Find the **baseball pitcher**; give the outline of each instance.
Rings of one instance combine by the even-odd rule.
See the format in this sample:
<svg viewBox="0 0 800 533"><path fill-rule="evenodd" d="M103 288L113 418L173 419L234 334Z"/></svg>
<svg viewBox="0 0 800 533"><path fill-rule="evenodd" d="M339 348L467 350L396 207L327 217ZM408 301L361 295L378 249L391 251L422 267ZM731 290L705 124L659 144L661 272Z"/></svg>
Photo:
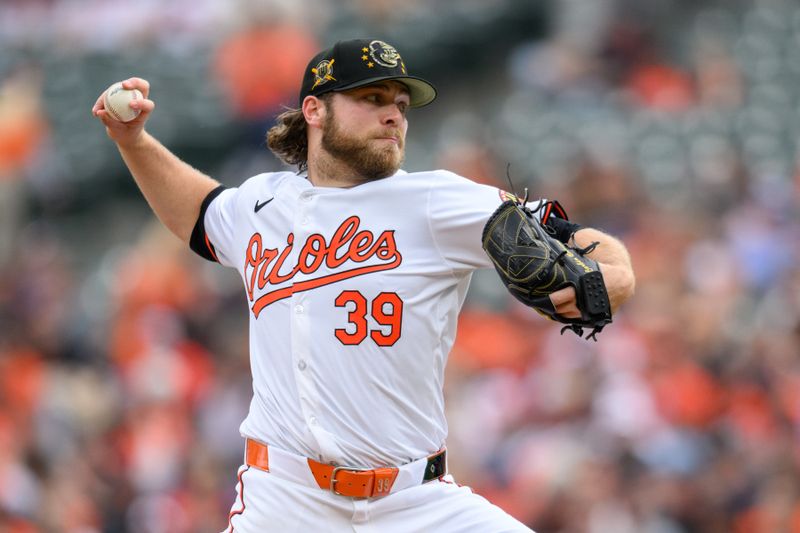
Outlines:
<svg viewBox="0 0 800 533"><path fill-rule="evenodd" d="M447 471L443 386L444 366L456 335L457 318L474 269L495 267L509 291L522 301L580 335L586 327L595 335L611 320L613 310L633 293L634 279L628 255L622 243L602 232L571 223L558 202L528 201L443 170L409 173L402 170L409 110L430 104L438 95L431 82L412 76L398 51L384 41L364 39L338 42L310 60L302 80L297 109L283 113L268 134L268 146L280 159L298 170L258 174L235 188L227 188L178 159L143 129L154 108L147 81L135 77L122 82L126 89L139 89L145 97L129 104L141 113L129 123L118 122L106 113L101 95L94 108L157 217L200 256L237 270L243 282L249 313L253 395L248 415L241 425L244 451L227 532L297 531L462 532L530 531L527 527L465 486L459 486Z"/></svg>

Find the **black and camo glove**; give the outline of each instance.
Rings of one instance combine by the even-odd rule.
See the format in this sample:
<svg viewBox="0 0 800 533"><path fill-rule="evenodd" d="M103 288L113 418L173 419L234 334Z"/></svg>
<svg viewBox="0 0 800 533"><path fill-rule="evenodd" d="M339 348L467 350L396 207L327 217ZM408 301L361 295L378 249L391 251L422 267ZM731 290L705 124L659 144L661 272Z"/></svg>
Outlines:
<svg viewBox="0 0 800 533"><path fill-rule="evenodd" d="M521 203L507 200L492 214L483 231L482 246L491 259L504 284L512 295L524 304L553 320L566 324L562 331L569 329L582 337L584 328L592 328L586 337L596 340L596 336L612 319L609 299L602 275L596 262L585 255L593 250L597 242L586 248L580 249L566 245L552 235L553 229L542 224L537 216ZM550 294L568 286L575 288L580 318L568 318L558 314L549 297Z"/></svg>

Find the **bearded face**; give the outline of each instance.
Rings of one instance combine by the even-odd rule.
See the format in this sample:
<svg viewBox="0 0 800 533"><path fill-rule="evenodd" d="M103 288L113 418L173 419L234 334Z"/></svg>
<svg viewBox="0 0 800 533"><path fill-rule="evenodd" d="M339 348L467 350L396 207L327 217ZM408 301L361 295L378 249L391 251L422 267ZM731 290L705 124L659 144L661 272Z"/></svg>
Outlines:
<svg viewBox="0 0 800 533"><path fill-rule="evenodd" d="M375 131L369 131L359 135L353 134L346 131L340 126L336 119L333 105L328 105L328 112L323 125L321 142L322 148L335 158L347 164L358 175L366 181L372 181L390 176L397 172L404 160L404 138L399 128L385 127ZM392 143L381 139L390 136L397 137L397 143Z"/></svg>

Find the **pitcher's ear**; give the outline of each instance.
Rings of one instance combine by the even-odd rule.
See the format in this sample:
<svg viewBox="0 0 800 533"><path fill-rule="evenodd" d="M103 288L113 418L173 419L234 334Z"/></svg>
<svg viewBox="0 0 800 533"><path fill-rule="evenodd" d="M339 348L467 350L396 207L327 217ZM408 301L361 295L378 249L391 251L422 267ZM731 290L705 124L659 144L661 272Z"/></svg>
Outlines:
<svg viewBox="0 0 800 533"><path fill-rule="evenodd" d="M327 114L326 101L315 96L308 95L303 101L301 110L307 123L311 126L321 127Z"/></svg>

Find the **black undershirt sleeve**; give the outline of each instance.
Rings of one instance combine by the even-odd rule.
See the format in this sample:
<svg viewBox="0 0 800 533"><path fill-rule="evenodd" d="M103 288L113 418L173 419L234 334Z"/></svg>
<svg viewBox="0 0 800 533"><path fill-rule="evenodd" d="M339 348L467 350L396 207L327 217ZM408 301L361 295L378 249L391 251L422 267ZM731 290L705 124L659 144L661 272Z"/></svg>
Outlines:
<svg viewBox="0 0 800 533"><path fill-rule="evenodd" d="M208 193L201 205L199 215L191 235L189 244L191 249L200 256L212 262L219 262L216 255L216 250L205 232L204 220L207 209L211 202L221 193L227 188L223 184Z"/></svg>

